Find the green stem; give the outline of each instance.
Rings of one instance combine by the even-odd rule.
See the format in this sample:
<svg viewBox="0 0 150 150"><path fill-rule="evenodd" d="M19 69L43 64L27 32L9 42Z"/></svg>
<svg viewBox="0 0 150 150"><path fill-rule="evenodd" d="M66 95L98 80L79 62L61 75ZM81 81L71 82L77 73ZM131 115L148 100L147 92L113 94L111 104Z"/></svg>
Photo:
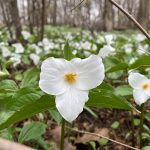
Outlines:
<svg viewBox="0 0 150 150"><path fill-rule="evenodd" d="M139 145L141 149L142 146L142 136L143 128L144 114L144 102L141 106L141 110L140 123L140 138Z"/></svg>
<svg viewBox="0 0 150 150"><path fill-rule="evenodd" d="M134 124L134 120L133 109L131 112L131 120L132 132L132 144L133 148L135 145L135 141L134 137L135 131Z"/></svg>
<svg viewBox="0 0 150 150"><path fill-rule="evenodd" d="M65 127L65 122L66 122L64 118L63 117L62 122L61 133L61 137L60 150L64 150L64 141Z"/></svg>

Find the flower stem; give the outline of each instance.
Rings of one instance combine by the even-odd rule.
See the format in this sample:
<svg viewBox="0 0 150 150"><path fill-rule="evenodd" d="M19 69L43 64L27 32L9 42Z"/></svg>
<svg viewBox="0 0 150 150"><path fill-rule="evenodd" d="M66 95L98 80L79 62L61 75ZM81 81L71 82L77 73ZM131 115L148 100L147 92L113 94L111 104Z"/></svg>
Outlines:
<svg viewBox="0 0 150 150"><path fill-rule="evenodd" d="M140 138L139 145L141 149L142 146L142 136L143 128L144 114L144 102L141 106L141 110L140 123Z"/></svg>
<svg viewBox="0 0 150 150"><path fill-rule="evenodd" d="M135 144L135 141L134 136L135 132L134 123L134 118L133 109L131 112L131 121L132 131L131 135L132 133L132 145L134 148Z"/></svg>
<svg viewBox="0 0 150 150"><path fill-rule="evenodd" d="M64 141L65 127L65 122L66 122L64 118L63 117L62 122L61 133L61 137L60 150L64 150Z"/></svg>

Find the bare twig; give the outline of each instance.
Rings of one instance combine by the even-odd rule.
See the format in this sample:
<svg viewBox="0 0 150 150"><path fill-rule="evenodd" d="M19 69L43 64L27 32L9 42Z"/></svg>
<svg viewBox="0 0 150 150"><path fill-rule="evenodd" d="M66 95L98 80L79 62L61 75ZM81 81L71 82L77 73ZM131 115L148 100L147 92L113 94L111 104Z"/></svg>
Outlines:
<svg viewBox="0 0 150 150"><path fill-rule="evenodd" d="M71 128L67 126L65 127L73 131L84 134L88 134L94 136L95 136L106 139L112 142L123 146L130 149L135 150L140 150L140 149L127 145L123 143L117 141L104 136L99 134L89 132L81 130L75 129L76 128Z"/></svg>
<svg viewBox="0 0 150 150"><path fill-rule="evenodd" d="M71 12L80 6L85 0L83 0L74 7L70 10Z"/></svg>
<svg viewBox="0 0 150 150"><path fill-rule="evenodd" d="M147 38L149 40L150 40L150 36L146 30L141 26L135 18L124 9L117 3L113 0L108 0L114 5L122 12L136 25L140 30Z"/></svg>

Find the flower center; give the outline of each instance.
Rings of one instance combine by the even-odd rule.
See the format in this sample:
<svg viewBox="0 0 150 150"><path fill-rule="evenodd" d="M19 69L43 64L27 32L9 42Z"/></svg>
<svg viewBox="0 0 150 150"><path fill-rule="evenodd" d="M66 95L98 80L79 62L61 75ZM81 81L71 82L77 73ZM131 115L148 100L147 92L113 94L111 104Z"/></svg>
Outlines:
<svg viewBox="0 0 150 150"><path fill-rule="evenodd" d="M145 90L149 88L149 85L146 83L142 85L142 88Z"/></svg>
<svg viewBox="0 0 150 150"><path fill-rule="evenodd" d="M70 84L71 84L75 83L77 74L75 73L67 73L66 75L65 73L64 80L66 81Z"/></svg>

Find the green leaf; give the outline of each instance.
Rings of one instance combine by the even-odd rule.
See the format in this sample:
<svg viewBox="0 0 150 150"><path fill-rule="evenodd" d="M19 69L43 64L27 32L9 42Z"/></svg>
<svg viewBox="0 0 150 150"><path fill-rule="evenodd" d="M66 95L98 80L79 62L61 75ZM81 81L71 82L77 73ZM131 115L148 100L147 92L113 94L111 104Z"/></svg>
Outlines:
<svg viewBox="0 0 150 150"><path fill-rule="evenodd" d="M113 86L103 81L96 89L100 89L112 91L114 90Z"/></svg>
<svg viewBox="0 0 150 150"><path fill-rule="evenodd" d="M131 131L129 132L127 132L125 136L125 139L130 139L131 135L132 135Z"/></svg>
<svg viewBox="0 0 150 150"><path fill-rule="evenodd" d="M74 58L74 56L71 51L68 41L66 41L64 48L64 58L67 60L72 60L70 59Z"/></svg>
<svg viewBox="0 0 150 150"><path fill-rule="evenodd" d="M50 109L48 110L51 115L55 121L59 124L60 124L62 120L62 116L60 114L57 109Z"/></svg>
<svg viewBox="0 0 150 150"><path fill-rule="evenodd" d="M84 105L84 109L95 118L98 118L97 114L91 109L89 107L85 106Z"/></svg>
<svg viewBox="0 0 150 150"><path fill-rule="evenodd" d="M13 142L13 138L14 130L15 129L10 128L0 131L0 137L5 139L12 140Z"/></svg>
<svg viewBox="0 0 150 150"><path fill-rule="evenodd" d="M18 141L21 143L23 143L30 140L34 139L41 136L41 135L45 133L46 129L47 126L43 123L39 122L32 122L32 123L25 125L22 129L19 135Z"/></svg>
<svg viewBox="0 0 150 150"><path fill-rule="evenodd" d="M15 78L15 80L20 81L22 81L23 77L23 74L20 72L16 72L18 73L14 76Z"/></svg>
<svg viewBox="0 0 150 150"><path fill-rule="evenodd" d="M150 150L150 146L146 146L141 149L142 150Z"/></svg>
<svg viewBox="0 0 150 150"><path fill-rule="evenodd" d="M133 119L134 126L138 126L140 123L140 119L134 118L136 119Z"/></svg>
<svg viewBox="0 0 150 150"><path fill-rule="evenodd" d="M0 96L0 110L9 109L8 106L7 108L8 103L12 101L12 96L7 96L6 94L6 98L3 94L1 98Z"/></svg>
<svg viewBox="0 0 150 150"><path fill-rule="evenodd" d="M145 114L145 119L150 122L150 114Z"/></svg>
<svg viewBox="0 0 150 150"><path fill-rule="evenodd" d="M41 91L37 91L37 90L31 87L26 87L24 88L23 88L16 92L16 93L12 98L14 99L7 105L9 105L9 109L14 110L18 110L25 105L26 105L33 102L37 100L41 97L43 93Z"/></svg>
<svg viewBox="0 0 150 150"><path fill-rule="evenodd" d="M145 139L150 140L150 137L149 133L144 133L143 131L142 136L143 141Z"/></svg>
<svg viewBox="0 0 150 150"><path fill-rule="evenodd" d="M40 136L41 137L38 137L32 140L35 144L36 142L36 146L37 145L42 149L44 150L48 150L50 146L49 145L49 144L44 138Z"/></svg>
<svg viewBox="0 0 150 150"><path fill-rule="evenodd" d="M104 138L100 138L99 143L102 147L103 146L107 144L108 142L108 140Z"/></svg>
<svg viewBox="0 0 150 150"><path fill-rule="evenodd" d="M143 66L150 66L150 55L146 56L143 56L141 57L137 60L131 65L130 64L129 69L133 69Z"/></svg>
<svg viewBox="0 0 150 150"><path fill-rule="evenodd" d="M102 91L100 92L90 92L89 97L89 99L87 103L85 104L88 106L102 108L114 108L121 109L130 110L135 109L126 99L120 96L117 96L112 93Z"/></svg>
<svg viewBox="0 0 150 150"><path fill-rule="evenodd" d="M120 123L117 121L113 122L113 124L111 126L111 128L116 129L118 128Z"/></svg>
<svg viewBox="0 0 150 150"><path fill-rule="evenodd" d="M127 96L131 96L132 94L132 88L130 86L126 85L120 85L122 86L117 86L119 87L115 88L115 93L116 95Z"/></svg>
<svg viewBox="0 0 150 150"><path fill-rule="evenodd" d="M144 130L148 132L149 133L150 133L150 129L145 123L143 126Z"/></svg>
<svg viewBox="0 0 150 150"><path fill-rule="evenodd" d="M92 141L90 141L89 144L91 145L92 149L92 150L96 150L96 142Z"/></svg>
<svg viewBox="0 0 150 150"><path fill-rule="evenodd" d="M34 116L34 115L47 110L50 109L54 109L55 107L55 105L54 96L45 95L43 96L39 99L30 103L31 104L26 105L18 111L17 111L3 123L1 124L0 125L0 130L1 130L8 127L13 124L17 122L21 121L26 118L28 118L32 116Z"/></svg>
<svg viewBox="0 0 150 150"><path fill-rule="evenodd" d="M14 113L14 111L12 111L5 109L6 110L1 110L0 113L0 124L1 124L7 121L7 119L9 119Z"/></svg>
<svg viewBox="0 0 150 150"><path fill-rule="evenodd" d="M128 68L128 64L124 63L120 63L116 65L106 71L106 73L110 73L118 71L127 69Z"/></svg>
<svg viewBox="0 0 150 150"><path fill-rule="evenodd" d="M31 69L25 72L24 75L23 79L21 83L21 87L23 87L30 86L31 84L31 86L36 85L37 81L37 80L39 77L39 69L35 68L31 68Z"/></svg>
<svg viewBox="0 0 150 150"><path fill-rule="evenodd" d="M4 80L0 82L0 92L3 91L14 91L18 89L17 85L16 84L13 80Z"/></svg>

